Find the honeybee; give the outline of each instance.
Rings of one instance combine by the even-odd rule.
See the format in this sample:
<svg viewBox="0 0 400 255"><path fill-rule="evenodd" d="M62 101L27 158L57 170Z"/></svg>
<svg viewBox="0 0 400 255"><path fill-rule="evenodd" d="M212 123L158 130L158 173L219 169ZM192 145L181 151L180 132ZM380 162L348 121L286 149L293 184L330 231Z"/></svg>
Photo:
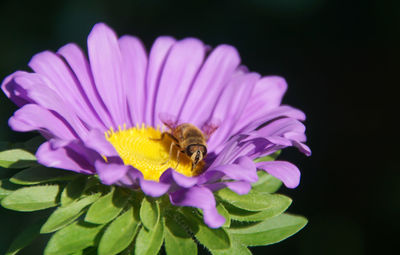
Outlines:
<svg viewBox="0 0 400 255"><path fill-rule="evenodd" d="M169 154L171 158L171 156L174 146L177 147L177 167L179 164L179 157L180 153L186 154L190 158L192 162L192 170L196 169L196 166L206 157L207 153L207 142L211 135L218 127L217 125L213 125L207 124L203 126L204 132L198 128L194 125L189 123L185 123L177 125L176 120L175 122L160 115L161 121L169 128L169 132L163 132L160 139L161 140L165 139L165 135L169 136L173 141L170 146Z"/></svg>

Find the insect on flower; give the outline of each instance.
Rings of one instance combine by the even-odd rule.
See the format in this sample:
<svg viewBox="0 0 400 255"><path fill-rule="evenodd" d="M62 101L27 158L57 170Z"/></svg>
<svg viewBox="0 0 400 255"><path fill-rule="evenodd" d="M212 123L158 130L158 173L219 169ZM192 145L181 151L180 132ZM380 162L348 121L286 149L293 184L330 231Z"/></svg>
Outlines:
<svg viewBox="0 0 400 255"><path fill-rule="evenodd" d="M212 125L208 124L204 125L204 132L192 124L188 123L176 124L179 122L173 121L172 117L165 114L160 114L160 118L164 125L169 128L169 132L163 132L159 140L164 140L165 136L169 136L172 140L169 150L169 156L172 157L173 149L175 147L177 148L177 152L176 156L177 160L177 164L176 168L178 167L180 159L180 154L182 153L190 158L192 162L192 170L196 176L201 173L196 168L198 164L204 164L203 160L207 154L207 142L211 135L219 127L215 124ZM169 158L165 164L171 159Z"/></svg>

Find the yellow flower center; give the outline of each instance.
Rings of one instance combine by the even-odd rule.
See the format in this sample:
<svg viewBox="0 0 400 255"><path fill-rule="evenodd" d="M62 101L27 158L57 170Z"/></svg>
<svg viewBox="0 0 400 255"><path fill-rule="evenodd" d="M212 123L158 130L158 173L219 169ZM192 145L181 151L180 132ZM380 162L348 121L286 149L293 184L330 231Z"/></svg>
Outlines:
<svg viewBox="0 0 400 255"><path fill-rule="evenodd" d="M112 128L105 133L106 138L114 147L123 161L125 165L130 165L142 172L145 179L158 181L163 172L169 168L172 168L176 171L184 175L191 177L201 172L201 170L204 166L204 161L197 165L196 169L192 169L192 160L185 154L179 151L179 164L178 161L178 155L179 147L173 145L174 141L169 136L164 135L162 140L162 133L158 128L156 129L142 125L142 127L137 126L129 129L123 128L115 132ZM171 155L170 153L171 145L172 145Z"/></svg>

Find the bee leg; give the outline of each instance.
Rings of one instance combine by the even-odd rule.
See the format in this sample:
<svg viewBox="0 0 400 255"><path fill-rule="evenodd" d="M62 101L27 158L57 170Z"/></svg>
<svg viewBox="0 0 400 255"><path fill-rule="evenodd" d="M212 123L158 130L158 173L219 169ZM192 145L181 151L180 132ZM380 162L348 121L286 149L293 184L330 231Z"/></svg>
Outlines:
<svg viewBox="0 0 400 255"><path fill-rule="evenodd" d="M179 158L180 154L181 151L178 149L177 152L177 164L175 168L176 170L178 168L180 161L180 156Z"/></svg>
<svg viewBox="0 0 400 255"><path fill-rule="evenodd" d="M166 164L170 161L172 153L173 146L176 144L172 143L171 142L169 153L169 159L168 157L167 161L163 162L162 165Z"/></svg>

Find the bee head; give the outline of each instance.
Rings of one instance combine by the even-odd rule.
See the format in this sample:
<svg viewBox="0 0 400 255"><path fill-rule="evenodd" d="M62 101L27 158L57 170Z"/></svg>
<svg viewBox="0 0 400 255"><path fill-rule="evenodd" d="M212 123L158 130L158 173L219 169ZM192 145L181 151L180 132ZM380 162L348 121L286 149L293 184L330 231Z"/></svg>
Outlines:
<svg viewBox="0 0 400 255"><path fill-rule="evenodd" d="M186 149L186 154L190 157L192 161L194 166L198 164L206 155L207 153L207 149L204 145L200 144L190 144Z"/></svg>

